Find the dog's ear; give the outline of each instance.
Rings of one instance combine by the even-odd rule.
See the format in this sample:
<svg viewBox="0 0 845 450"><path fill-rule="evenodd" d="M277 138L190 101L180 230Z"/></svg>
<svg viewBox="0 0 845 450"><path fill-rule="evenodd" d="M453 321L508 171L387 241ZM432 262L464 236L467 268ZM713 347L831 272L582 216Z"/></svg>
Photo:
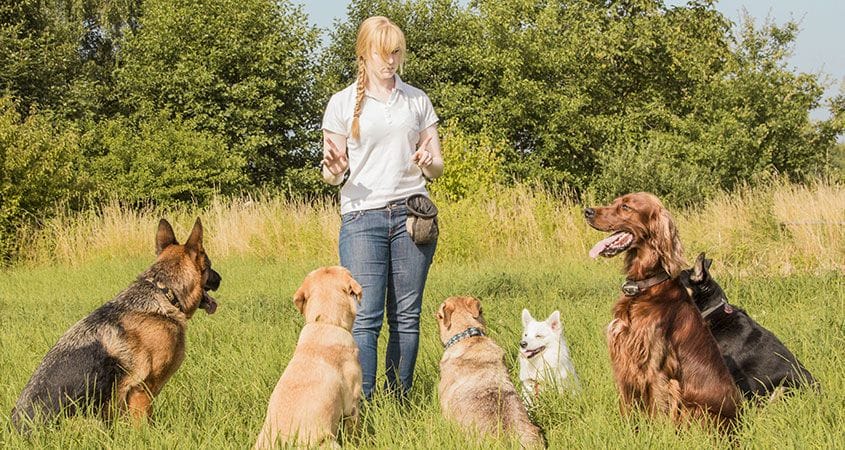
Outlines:
<svg viewBox="0 0 845 450"><path fill-rule="evenodd" d="M295 305L299 312L304 315L304 309L307 298L307 289L304 283L295 293L293 299Z"/></svg>
<svg viewBox="0 0 845 450"><path fill-rule="evenodd" d="M358 282L353 278L349 276L347 289L347 293L352 296L354 296L357 302L360 303L362 295L362 288Z"/></svg>
<svg viewBox="0 0 845 450"><path fill-rule="evenodd" d="M440 306L436 314L438 321L442 322L446 329L450 329L451 325L451 316L454 309L454 304L444 302Z"/></svg>
<svg viewBox="0 0 845 450"><path fill-rule="evenodd" d="M203 227L199 216L196 220L189 237L185 244L187 248L197 251L202 251L203 247Z"/></svg>
<svg viewBox="0 0 845 450"><path fill-rule="evenodd" d="M678 273L686 264L683 255L683 247L671 216L668 210L659 204L658 211L648 225L650 233L653 239L654 248L658 252L663 269L671 276L675 277Z"/></svg>
<svg viewBox="0 0 845 450"><path fill-rule="evenodd" d="M559 333L562 329L562 325L560 319L560 312L556 309L549 317L546 321L550 327L555 333Z"/></svg>
<svg viewBox="0 0 845 450"><path fill-rule="evenodd" d="M479 299L473 297L469 297L468 308L473 318L478 319L482 316L482 308L481 303Z"/></svg>
<svg viewBox="0 0 845 450"><path fill-rule="evenodd" d="M697 257L692 270L690 274L690 280L695 283L701 283L705 279L706 275L706 262L705 255L702 251Z"/></svg>
<svg viewBox="0 0 845 450"><path fill-rule="evenodd" d="M349 282L347 288L347 292L350 297L351 310L355 315L357 312L357 305L360 304L362 296L362 288L358 282L353 278L349 275Z"/></svg>
<svg viewBox="0 0 845 450"><path fill-rule="evenodd" d="M704 262L704 266L705 270L708 274L709 276L709 270L712 264L713 260L711 259L705 259Z"/></svg>
<svg viewBox="0 0 845 450"><path fill-rule="evenodd" d="M522 321L523 327L525 327L534 320L532 316L528 310L523 308L522 313Z"/></svg>
<svg viewBox="0 0 845 450"><path fill-rule="evenodd" d="M172 226L170 225L168 221L162 218L159 223L156 238L156 255L158 255L166 248L171 245L178 245Z"/></svg>

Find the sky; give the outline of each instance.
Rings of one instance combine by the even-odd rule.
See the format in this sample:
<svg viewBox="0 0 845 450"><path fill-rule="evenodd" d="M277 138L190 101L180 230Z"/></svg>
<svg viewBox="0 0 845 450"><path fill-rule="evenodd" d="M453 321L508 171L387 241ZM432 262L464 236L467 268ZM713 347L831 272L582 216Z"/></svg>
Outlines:
<svg viewBox="0 0 845 450"><path fill-rule="evenodd" d="M737 26L741 23L741 18L745 12L758 24L768 17L778 24L793 20L799 23L799 32L789 62L790 67L799 72L821 74L827 86L825 97L829 98L841 91L845 91L845 0L806 0L799 2L783 0L721 0L716 3L716 8ZM334 19L344 19L349 1L343 0L294 0L295 4L301 4L310 21L321 28L328 29L332 26ZM829 115L824 107L810 112L813 119L826 119ZM685 5L685 0L664 0L668 5Z"/></svg>

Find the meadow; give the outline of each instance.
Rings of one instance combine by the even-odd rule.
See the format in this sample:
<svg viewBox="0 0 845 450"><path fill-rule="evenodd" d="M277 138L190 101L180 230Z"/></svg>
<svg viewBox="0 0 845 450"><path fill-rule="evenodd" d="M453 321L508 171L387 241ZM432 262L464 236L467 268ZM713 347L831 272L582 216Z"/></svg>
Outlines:
<svg viewBox="0 0 845 450"><path fill-rule="evenodd" d="M20 231L27 244L19 264L0 271L0 448L246 448L252 445L263 422L270 393L290 357L303 321L292 302L292 295L310 269L336 264L339 217L331 202L303 203L267 195L214 201L206 208L133 211L114 203L88 214L59 216L36 231ZM481 298L491 335L506 351L513 380L518 383L517 347L521 332L520 311L527 307L538 319L558 308L583 390L576 395L543 394L530 414L544 430L550 448L845 448L845 374L845 187L822 183L805 186L775 183L768 187L726 194L692 209L672 209L689 262L702 250L715 261L712 271L733 303L746 309L757 321L774 332L821 382L821 392L801 392L762 406L746 405L733 443L695 426L678 430L662 421L620 417L603 333L623 279L621 258L590 260L586 251L605 235L589 228L582 218L582 206L562 195L525 187L503 188L486 197L439 203L442 233L426 289L422 316L421 345L414 390L406 405L380 394L364 408L360 432L342 439L346 448L519 448L516 440L485 438L465 434L440 417L437 395L438 363L442 353L433 312L447 295L472 295ZM45 353L71 325L127 286L153 260L155 227L160 217L169 218L180 241L186 237L196 216L201 216L206 229L205 246L223 280L216 297L220 307L214 316L198 312L189 323L187 359L154 402L155 422L134 430L125 419L106 424L89 417L78 417L38 430L26 439L10 429L9 414L23 386Z"/></svg>

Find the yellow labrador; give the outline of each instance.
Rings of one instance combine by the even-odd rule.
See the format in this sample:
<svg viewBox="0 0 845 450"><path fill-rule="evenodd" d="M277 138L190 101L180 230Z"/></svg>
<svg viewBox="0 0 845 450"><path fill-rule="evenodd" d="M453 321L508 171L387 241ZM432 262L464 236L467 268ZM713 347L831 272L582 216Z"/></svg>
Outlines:
<svg viewBox="0 0 845 450"><path fill-rule="evenodd" d="M538 427L531 423L525 408L509 376L504 361L504 351L487 335L480 301L472 297L449 297L441 304L436 314L440 331L440 337L445 349L440 364L441 377L439 385L439 394L442 414L448 419L453 420L463 427L474 429L487 434L496 434L498 430L517 433L523 448L544 448L544 440Z"/></svg>
<svg viewBox="0 0 845 450"><path fill-rule="evenodd" d="M294 296L294 303L306 320L292 358L277 384L270 398L265 422L255 445L256 450L294 444L310 446L327 444L335 445L340 422L343 418L345 428L351 430L357 423L362 386L362 373L358 358L358 348L350 332L362 290L346 268L338 266L316 269L308 275Z"/></svg>

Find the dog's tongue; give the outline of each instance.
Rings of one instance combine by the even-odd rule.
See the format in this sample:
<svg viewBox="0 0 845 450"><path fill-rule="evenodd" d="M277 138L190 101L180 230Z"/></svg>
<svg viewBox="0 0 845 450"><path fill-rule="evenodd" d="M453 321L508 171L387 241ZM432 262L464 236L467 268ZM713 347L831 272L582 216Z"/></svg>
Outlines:
<svg viewBox="0 0 845 450"><path fill-rule="evenodd" d="M600 255L607 256L612 256L616 254L616 252L610 253L605 252L615 243L630 234L623 231L619 231L602 240L595 244L589 252L589 256L594 259Z"/></svg>
<svg viewBox="0 0 845 450"><path fill-rule="evenodd" d="M204 291L203 294L203 298L200 304L200 307L205 310L207 314L214 314L218 306L216 300L211 297L208 293Z"/></svg>

